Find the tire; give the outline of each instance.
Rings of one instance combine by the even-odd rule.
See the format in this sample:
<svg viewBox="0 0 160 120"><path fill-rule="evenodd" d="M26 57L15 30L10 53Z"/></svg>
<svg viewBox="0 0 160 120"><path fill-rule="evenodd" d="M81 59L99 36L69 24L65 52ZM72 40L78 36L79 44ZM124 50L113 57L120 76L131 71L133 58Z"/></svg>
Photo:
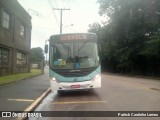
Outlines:
<svg viewBox="0 0 160 120"><path fill-rule="evenodd" d="M64 91L62 90L57 90L58 95L63 95Z"/></svg>

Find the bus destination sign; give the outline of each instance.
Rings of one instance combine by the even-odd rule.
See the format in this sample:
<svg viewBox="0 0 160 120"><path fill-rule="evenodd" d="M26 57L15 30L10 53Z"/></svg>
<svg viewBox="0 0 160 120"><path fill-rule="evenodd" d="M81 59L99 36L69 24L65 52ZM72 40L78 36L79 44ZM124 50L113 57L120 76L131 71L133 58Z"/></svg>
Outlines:
<svg viewBox="0 0 160 120"><path fill-rule="evenodd" d="M69 34L71 35L67 34L69 35L62 35L60 36L60 40L64 41L75 40L87 40L95 38L94 37L94 35L80 34Z"/></svg>

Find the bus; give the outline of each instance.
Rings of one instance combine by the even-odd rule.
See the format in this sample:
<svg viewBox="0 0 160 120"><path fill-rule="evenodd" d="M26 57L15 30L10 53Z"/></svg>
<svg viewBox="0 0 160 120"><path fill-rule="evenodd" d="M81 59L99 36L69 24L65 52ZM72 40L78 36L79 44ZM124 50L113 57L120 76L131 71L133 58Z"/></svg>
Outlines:
<svg viewBox="0 0 160 120"><path fill-rule="evenodd" d="M101 68L99 58L99 51L98 42L96 34L92 33L71 33L67 34L62 34L52 35L49 40L49 74L51 90L53 91L57 91L59 93L70 90L80 90L85 89L100 88L101 86ZM48 50L48 46L47 44L47 48Z"/></svg>

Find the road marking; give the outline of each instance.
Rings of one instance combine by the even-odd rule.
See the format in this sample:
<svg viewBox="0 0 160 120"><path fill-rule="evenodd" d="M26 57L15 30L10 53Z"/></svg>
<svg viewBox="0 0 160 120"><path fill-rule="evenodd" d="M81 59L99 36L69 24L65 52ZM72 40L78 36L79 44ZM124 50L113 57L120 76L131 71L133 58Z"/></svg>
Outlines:
<svg viewBox="0 0 160 120"><path fill-rule="evenodd" d="M35 109L46 96L51 92L51 88L49 88L38 98L27 108L22 112L27 113L28 113L35 110ZM21 118L17 118L16 120L24 120L27 118L23 117L19 117Z"/></svg>
<svg viewBox="0 0 160 120"><path fill-rule="evenodd" d="M50 93L51 89L49 87L47 91L46 91L38 98L27 108L23 111L25 112L30 111L32 111L39 105L42 100L43 99Z"/></svg>
<svg viewBox="0 0 160 120"><path fill-rule="evenodd" d="M82 104L95 103L106 103L108 101L70 101L68 102L53 102L50 104Z"/></svg>
<svg viewBox="0 0 160 120"><path fill-rule="evenodd" d="M33 102L35 100L27 99L8 99L8 101L13 101L26 102Z"/></svg>

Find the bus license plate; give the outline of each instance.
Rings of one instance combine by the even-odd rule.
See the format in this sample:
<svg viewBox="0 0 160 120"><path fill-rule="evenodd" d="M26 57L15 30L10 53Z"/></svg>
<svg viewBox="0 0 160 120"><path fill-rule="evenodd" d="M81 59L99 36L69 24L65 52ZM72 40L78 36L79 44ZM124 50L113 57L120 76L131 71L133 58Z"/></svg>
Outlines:
<svg viewBox="0 0 160 120"><path fill-rule="evenodd" d="M71 85L71 88L80 88L80 85Z"/></svg>

